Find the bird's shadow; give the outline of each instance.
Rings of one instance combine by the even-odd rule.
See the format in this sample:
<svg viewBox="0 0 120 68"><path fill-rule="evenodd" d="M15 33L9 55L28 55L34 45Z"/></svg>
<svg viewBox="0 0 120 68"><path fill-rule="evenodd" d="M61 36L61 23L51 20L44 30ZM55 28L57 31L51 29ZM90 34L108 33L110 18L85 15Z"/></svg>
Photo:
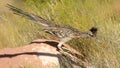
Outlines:
<svg viewBox="0 0 120 68"><path fill-rule="evenodd" d="M59 43L55 41L35 41L28 43L31 44L36 43L37 44L44 43L56 48L57 51L59 51L58 45ZM63 43L62 47L65 47Z"/></svg>
<svg viewBox="0 0 120 68"><path fill-rule="evenodd" d="M36 43L37 44L44 43L54 47L57 48L57 45L60 43L53 41L35 41L28 43L31 44Z"/></svg>

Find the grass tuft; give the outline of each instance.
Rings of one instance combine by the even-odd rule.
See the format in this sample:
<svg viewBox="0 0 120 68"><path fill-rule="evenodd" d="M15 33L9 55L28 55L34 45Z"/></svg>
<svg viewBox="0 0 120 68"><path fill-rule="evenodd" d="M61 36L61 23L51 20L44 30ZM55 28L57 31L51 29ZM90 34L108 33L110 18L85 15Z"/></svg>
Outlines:
<svg viewBox="0 0 120 68"><path fill-rule="evenodd" d="M53 21L57 23L58 24L62 24L69 25L80 30L81 31L86 31L92 27L94 26L98 28L98 32L97 37L99 41L95 40L87 39L72 40L69 44L71 45L75 45L73 47L83 53L92 65L93 67L98 68L120 68L120 29L119 31L120 25L120 7L119 9L120 5L119 6L120 1L118 0L68 0L26 0L23 2L25 7L19 7L22 8L26 11L36 14L50 21ZM7 47L15 47L19 45L21 46L24 44L26 44L35 39L40 38L44 38L51 39L51 37L40 30L42 28L41 26L19 16L13 14L9 11L11 13L5 13L1 16L0 17L1 22L0 25L0 48Z"/></svg>

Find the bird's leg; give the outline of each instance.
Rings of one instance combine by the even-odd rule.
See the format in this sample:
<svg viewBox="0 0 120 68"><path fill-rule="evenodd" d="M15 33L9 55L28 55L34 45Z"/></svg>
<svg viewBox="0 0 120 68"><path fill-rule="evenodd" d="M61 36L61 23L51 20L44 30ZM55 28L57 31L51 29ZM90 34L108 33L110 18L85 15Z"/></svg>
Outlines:
<svg viewBox="0 0 120 68"><path fill-rule="evenodd" d="M67 38L63 38L58 45L58 49L62 51L63 51L62 46L62 45L72 39L73 38L68 37Z"/></svg>
<svg viewBox="0 0 120 68"><path fill-rule="evenodd" d="M58 45L58 49L62 51L63 51L62 46L64 43L65 42L60 42Z"/></svg>

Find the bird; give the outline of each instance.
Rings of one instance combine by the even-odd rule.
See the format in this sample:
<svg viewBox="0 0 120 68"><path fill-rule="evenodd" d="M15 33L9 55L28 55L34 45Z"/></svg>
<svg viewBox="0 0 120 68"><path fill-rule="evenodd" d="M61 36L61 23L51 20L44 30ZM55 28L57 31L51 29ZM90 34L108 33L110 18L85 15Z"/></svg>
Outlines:
<svg viewBox="0 0 120 68"><path fill-rule="evenodd" d="M92 27L86 32L82 32L77 29L67 25L60 25L53 23L55 22L50 22L43 18L37 15L23 11L23 10L16 7L12 5L8 4L7 3L7 7L12 11L13 11L13 13L26 17L29 19L34 21L44 26L45 28L42 30L45 32L52 35L53 36L59 38L60 40L57 46L59 50L63 51L63 47L62 49L63 43L64 45L67 41L68 42L73 39L86 38L95 38L96 36L96 34L98 30L96 27Z"/></svg>

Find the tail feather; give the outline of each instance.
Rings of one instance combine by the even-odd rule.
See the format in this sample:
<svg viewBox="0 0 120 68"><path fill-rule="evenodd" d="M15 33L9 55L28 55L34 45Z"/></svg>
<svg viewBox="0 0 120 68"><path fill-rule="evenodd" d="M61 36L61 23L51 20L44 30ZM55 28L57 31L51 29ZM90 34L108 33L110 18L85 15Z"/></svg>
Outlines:
<svg viewBox="0 0 120 68"><path fill-rule="evenodd" d="M31 20L35 20L33 21L40 22L38 23L44 26L50 26L50 24L51 24L55 25L52 23L48 23L48 21L44 19L43 18L38 16L34 14L31 14L20 9L13 6L9 4L7 4L7 7L11 10L16 14L29 18Z"/></svg>
<svg viewBox="0 0 120 68"><path fill-rule="evenodd" d="M9 4L7 4L7 6L11 11L12 9L13 13L24 16L29 17L27 18L34 19L29 15L31 14L29 14L26 12L25 12L22 10L13 6Z"/></svg>

